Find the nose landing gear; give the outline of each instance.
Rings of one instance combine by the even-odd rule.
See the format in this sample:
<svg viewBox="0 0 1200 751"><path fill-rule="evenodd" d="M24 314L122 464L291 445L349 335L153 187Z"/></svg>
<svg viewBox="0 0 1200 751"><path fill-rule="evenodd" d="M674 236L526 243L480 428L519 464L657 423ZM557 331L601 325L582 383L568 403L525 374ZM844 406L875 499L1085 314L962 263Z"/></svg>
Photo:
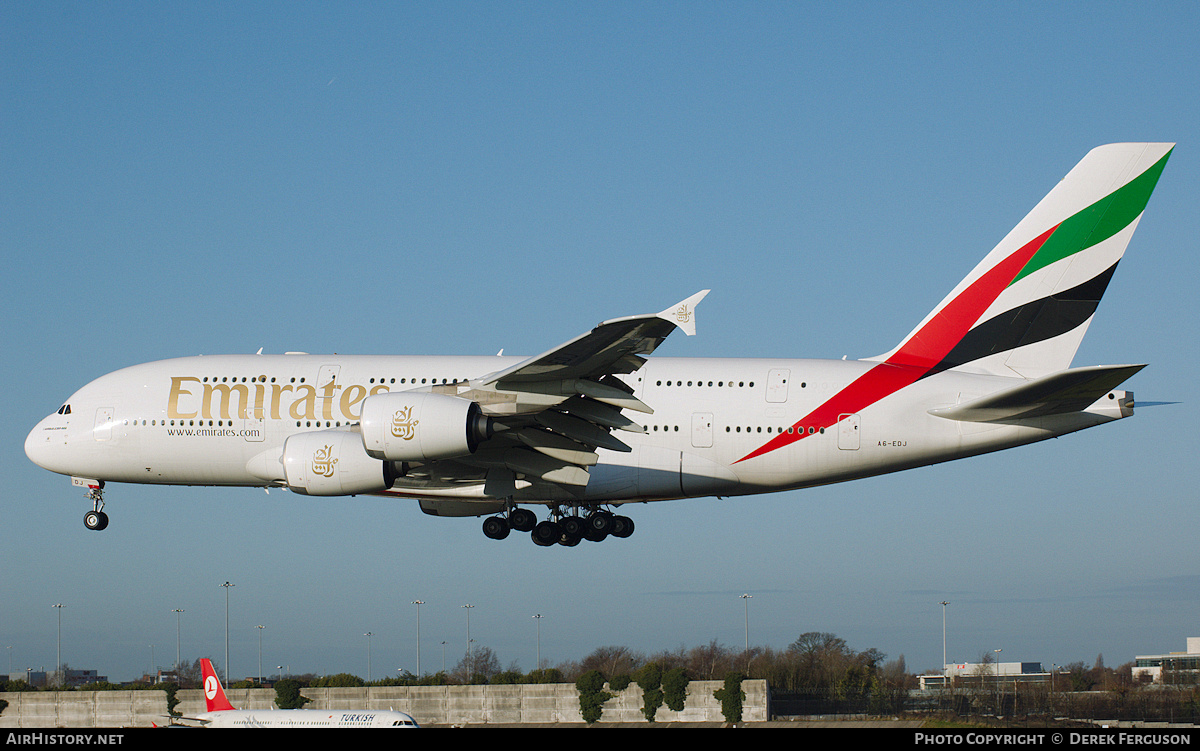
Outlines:
<svg viewBox="0 0 1200 751"><path fill-rule="evenodd" d="M96 531L104 530L108 526L109 520L108 516L103 510L104 506L103 493L104 481L87 481L87 498L93 502L93 509L85 514L84 523L88 529Z"/></svg>

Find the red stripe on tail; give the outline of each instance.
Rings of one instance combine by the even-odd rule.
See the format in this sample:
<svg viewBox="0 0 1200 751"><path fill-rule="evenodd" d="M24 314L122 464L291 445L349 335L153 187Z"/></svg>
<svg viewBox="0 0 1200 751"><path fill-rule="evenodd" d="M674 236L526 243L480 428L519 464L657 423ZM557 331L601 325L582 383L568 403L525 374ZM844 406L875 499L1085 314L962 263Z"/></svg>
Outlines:
<svg viewBox="0 0 1200 751"><path fill-rule="evenodd" d="M915 382L937 365L965 335L1053 233L1058 226L1054 226L991 268L950 301L885 362L871 369L793 425L791 432L781 434L736 462L735 464L770 452L804 438L808 427L825 428L833 426L846 415L853 414Z"/></svg>

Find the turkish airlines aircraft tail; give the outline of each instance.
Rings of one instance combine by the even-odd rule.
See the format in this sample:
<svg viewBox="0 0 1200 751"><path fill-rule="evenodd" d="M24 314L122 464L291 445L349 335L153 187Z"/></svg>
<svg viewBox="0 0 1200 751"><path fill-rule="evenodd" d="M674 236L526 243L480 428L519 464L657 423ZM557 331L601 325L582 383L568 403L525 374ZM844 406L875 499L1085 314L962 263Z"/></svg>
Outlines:
<svg viewBox="0 0 1200 751"><path fill-rule="evenodd" d="M1175 144L1167 143L1119 143L1094 148L893 351L870 360L918 368L927 376L951 370L1035 379L1068 368Z"/></svg>
<svg viewBox="0 0 1200 751"><path fill-rule="evenodd" d="M227 698L222 685L214 670L210 660L202 657L201 662L204 694L207 712L235 710Z"/></svg>

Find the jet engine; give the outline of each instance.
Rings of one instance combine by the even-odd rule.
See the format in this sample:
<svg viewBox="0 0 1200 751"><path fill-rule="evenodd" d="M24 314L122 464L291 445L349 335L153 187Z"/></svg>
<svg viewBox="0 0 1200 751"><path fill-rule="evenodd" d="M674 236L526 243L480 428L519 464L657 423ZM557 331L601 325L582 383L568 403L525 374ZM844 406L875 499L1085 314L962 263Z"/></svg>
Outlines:
<svg viewBox="0 0 1200 751"><path fill-rule="evenodd" d="M328 430L299 433L288 437L284 445L282 459L287 485L293 491L301 494L317 496L334 496L378 492L391 488L399 472L393 463L372 458L363 451L362 441L356 433L343 430Z"/></svg>
<svg viewBox="0 0 1200 751"><path fill-rule="evenodd" d="M491 436L494 429L492 420L483 414L478 403L455 396L421 392L390 392L370 396L362 402L360 424L363 448L373 458L395 461L426 461L459 457L473 453L479 443Z"/></svg>

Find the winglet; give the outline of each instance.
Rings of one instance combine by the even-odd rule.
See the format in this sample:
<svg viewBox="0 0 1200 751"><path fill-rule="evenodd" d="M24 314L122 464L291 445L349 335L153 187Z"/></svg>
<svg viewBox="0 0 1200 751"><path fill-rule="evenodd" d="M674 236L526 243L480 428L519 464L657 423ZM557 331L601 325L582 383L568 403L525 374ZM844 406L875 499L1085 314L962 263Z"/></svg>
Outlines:
<svg viewBox="0 0 1200 751"><path fill-rule="evenodd" d="M700 301L708 294L710 290L703 290L657 314L658 317L674 324L684 331L686 335L691 336L695 334L695 310Z"/></svg>
<svg viewBox="0 0 1200 751"><path fill-rule="evenodd" d="M201 662L203 682L203 687L206 705L206 711L210 712L231 710L235 709L228 700L219 679L214 670L210 660L202 657Z"/></svg>

